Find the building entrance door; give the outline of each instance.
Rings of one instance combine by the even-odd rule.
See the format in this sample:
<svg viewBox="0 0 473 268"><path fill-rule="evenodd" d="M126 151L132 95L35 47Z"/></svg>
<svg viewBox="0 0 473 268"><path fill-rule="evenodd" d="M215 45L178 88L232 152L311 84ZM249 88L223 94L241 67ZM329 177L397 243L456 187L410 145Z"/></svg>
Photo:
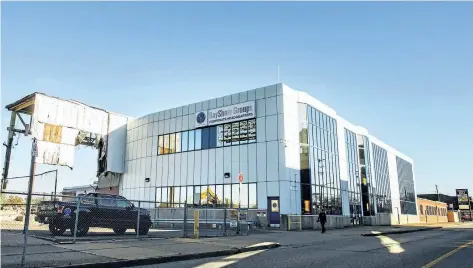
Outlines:
<svg viewBox="0 0 473 268"><path fill-rule="evenodd" d="M280 210L279 197L268 197L268 213L269 223L270 227L279 227L280 225Z"/></svg>

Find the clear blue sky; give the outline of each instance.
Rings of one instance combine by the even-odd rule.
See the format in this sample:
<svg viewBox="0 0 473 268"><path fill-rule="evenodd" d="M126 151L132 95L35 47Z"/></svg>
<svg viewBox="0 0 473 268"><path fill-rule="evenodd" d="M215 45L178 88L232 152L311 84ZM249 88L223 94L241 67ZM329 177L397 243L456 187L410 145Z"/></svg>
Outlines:
<svg viewBox="0 0 473 268"><path fill-rule="evenodd" d="M371 133L414 159L418 193L433 192L437 183L442 193L453 194L455 188L468 188L473 192L473 15L473 3L450 3L446 2L420 3L398 2L347 3L337 2L269 3L233 2L213 3L109 2L43 3L2 3L2 140L6 140L6 128L9 118L3 106L36 90L64 98L77 100L123 114L136 117L157 111L266 85L277 83L277 64L281 65L281 80L293 88L306 91L334 109L349 121L367 128ZM93 182L96 152L83 147L76 155L76 168L71 172L64 168L60 170L59 188ZM28 174L30 144L23 136L14 152L10 176ZM43 178L34 185L36 191L52 191L51 178ZM39 166L38 172L55 167Z"/></svg>

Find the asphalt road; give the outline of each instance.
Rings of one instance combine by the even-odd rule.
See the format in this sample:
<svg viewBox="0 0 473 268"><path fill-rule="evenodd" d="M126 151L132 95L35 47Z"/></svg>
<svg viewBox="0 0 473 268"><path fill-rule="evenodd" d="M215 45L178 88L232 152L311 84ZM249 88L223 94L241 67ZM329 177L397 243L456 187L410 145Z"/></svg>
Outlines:
<svg viewBox="0 0 473 268"><path fill-rule="evenodd" d="M361 267L365 268L374 267L463 267L473 267L473 229L439 229L439 230L375 237L351 237L345 238L341 237L321 243L296 244L265 251L259 251L224 257L211 258L146 266L141 267L177 268L194 267L202 268L235 267L247 268L252 267Z"/></svg>

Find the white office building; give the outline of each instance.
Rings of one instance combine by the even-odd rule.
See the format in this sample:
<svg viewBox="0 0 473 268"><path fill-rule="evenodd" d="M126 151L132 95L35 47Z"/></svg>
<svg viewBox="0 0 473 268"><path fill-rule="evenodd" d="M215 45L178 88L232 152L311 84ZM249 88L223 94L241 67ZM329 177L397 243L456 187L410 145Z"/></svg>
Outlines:
<svg viewBox="0 0 473 268"><path fill-rule="evenodd" d="M125 171L119 178L119 193L129 199L152 201L145 206L168 207L179 207L186 203L190 206L225 207L240 207L267 211L269 223L279 224L279 214L317 214L323 208L330 215L358 215L371 216L381 213L391 214L393 219L412 222L418 221L413 160L369 134L368 130L350 123L338 115L336 111L304 92L292 89L280 83L150 114L127 123Z"/></svg>

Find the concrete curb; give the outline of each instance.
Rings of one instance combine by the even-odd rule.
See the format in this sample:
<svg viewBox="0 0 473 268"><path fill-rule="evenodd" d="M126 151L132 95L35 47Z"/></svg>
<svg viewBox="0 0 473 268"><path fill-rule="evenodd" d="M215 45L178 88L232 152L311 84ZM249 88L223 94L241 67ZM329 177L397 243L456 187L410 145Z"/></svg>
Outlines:
<svg viewBox="0 0 473 268"><path fill-rule="evenodd" d="M443 227L428 227L426 228L421 228L406 230L399 230L391 231L376 233L372 233L360 234L363 236L377 236L393 234L399 234L416 232L433 230L437 229L441 229Z"/></svg>
<svg viewBox="0 0 473 268"><path fill-rule="evenodd" d="M55 267L82 268L93 268L98 267L102 268L129 267L136 266L157 264L189 260L216 257L233 255L235 254L259 250L276 248L281 245L278 243L270 243L266 245L223 250L208 252L196 253L179 255L160 257L156 257L143 259L127 260L120 260L116 261L95 263L75 264L63 266L57 266Z"/></svg>

